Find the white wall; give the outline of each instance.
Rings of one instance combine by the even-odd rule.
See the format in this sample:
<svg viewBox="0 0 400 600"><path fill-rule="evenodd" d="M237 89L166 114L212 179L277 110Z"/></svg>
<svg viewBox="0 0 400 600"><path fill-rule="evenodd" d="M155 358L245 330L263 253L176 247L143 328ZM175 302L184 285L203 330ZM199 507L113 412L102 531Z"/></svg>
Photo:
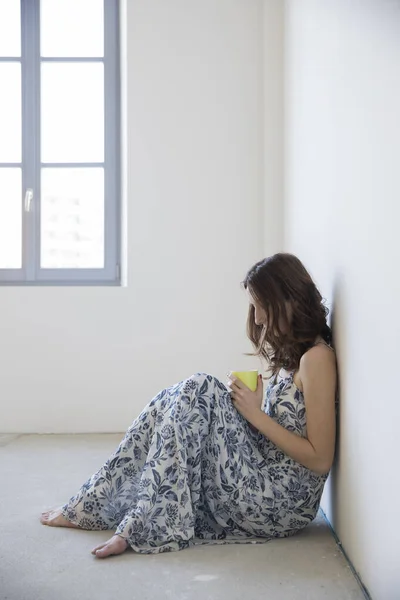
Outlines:
<svg viewBox="0 0 400 600"><path fill-rule="evenodd" d="M242 354L250 349L245 337L246 299L239 285L248 268L262 256L262 208L261 135L262 3L257 0L128 0L125 9L127 79L126 83L127 209L127 288L2 288L0 295L0 353L1 379L0 432L109 432L125 430L141 409L159 389L202 369L225 379L226 370L254 364Z"/></svg>
<svg viewBox="0 0 400 600"><path fill-rule="evenodd" d="M268 256L283 250L284 234L284 151L283 146L284 114L284 21L285 13L283 0L264 0L262 18L263 35L261 79L262 102L264 109L260 126L263 133L261 158L262 165L264 209L263 220L263 241L264 255Z"/></svg>
<svg viewBox="0 0 400 600"><path fill-rule="evenodd" d="M289 0L286 4L286 195L286 247L299 255L310 268L328 299L333 302L340 376L340 437L337 466L324 499L324 505L343 544L374 600L394 600L400 598L400 523L397 515L400 490L398 433L400 420L398 381L400 358L398 309L400 298L400 237L398 232L400 220L400 3L391 1L349 0Z"/></svg>

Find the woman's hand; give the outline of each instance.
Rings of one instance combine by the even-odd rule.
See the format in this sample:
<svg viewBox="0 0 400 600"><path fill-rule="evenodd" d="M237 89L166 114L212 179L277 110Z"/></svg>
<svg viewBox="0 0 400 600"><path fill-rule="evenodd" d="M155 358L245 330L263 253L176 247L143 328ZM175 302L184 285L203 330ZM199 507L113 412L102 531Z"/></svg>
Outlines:
<svg viewBox="0 0 400 600"><path fill-rule="evenodd" d="M227 386L231 393L232 401L234 406L243 417L252 424L254 424L262 411L261 407L263 398L263 382L261 374L258 377L257 384L257 388L255 392L251 391L243 382L231 374L229 374Z"/></svg>

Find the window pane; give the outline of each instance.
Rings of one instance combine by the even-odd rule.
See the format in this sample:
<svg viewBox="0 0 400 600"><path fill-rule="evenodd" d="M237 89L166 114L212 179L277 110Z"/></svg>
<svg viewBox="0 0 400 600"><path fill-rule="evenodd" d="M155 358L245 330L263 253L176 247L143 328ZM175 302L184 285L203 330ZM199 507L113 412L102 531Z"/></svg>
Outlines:
<svg viewBox="0 0 400 600"><path fill-rule="evenodd" d="M0 162L21 162L21 70L20 63L0 63L0 80L1 84L0 103Z"/></svg>
<svg viewBox="0 0 400 600"><path fill-rule="evenodd" d="M17 57L21 55L21 34L20 11L20 0L0 0L0 56L5 57Z"/></svg>
<svg viewBox="0 0 400 600"><path fill-rule="evenodd" d="M41 121L42 125L42 162L103 162L104 158L104 72L102 63L42 63Z"/></svg>
<svg viewBox="0 0 400 600"><path fill-rule="evenodd" d="M0 269L22 268L22 204L21 169L17 168L0 168Z"/></svg>
<svg viewBox="0 0 400 600"><path fill-rule="evenodd" d="M68 168L50 168L42 170L41 213L41 268L104 268L104 174L103 169L95 168L72 169Z"/></svg>
<svg viewBox="0 0 400 600"><path fill-rule="evenodd" d="M104 31L103 0L41 0L41 56L46 57L99 57L104 55Z"/></svg>

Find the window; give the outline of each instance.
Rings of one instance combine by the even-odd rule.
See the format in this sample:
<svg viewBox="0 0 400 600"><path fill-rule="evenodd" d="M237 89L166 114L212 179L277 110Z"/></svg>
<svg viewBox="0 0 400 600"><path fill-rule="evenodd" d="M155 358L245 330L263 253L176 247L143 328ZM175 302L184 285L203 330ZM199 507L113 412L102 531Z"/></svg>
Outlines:
<svg viewBox="0 0 400 600"><path fill-rule="evenodd" d="M114 284L119 282L120 230L120 154L118 0L0 0L0 283L25 283Z"/></svg>

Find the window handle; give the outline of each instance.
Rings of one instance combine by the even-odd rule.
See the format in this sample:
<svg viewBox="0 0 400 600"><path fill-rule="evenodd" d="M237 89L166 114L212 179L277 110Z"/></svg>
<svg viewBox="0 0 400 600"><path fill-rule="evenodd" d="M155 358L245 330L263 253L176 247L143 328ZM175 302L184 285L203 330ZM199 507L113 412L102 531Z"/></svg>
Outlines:
<svg viewBox="0 0 400 600"><path fill-rule="evenodd" d="M29 188L28 188L25 193L24 208L25 212L29 213L31 210L31 206L33 198L33 189Z"/></svg>

